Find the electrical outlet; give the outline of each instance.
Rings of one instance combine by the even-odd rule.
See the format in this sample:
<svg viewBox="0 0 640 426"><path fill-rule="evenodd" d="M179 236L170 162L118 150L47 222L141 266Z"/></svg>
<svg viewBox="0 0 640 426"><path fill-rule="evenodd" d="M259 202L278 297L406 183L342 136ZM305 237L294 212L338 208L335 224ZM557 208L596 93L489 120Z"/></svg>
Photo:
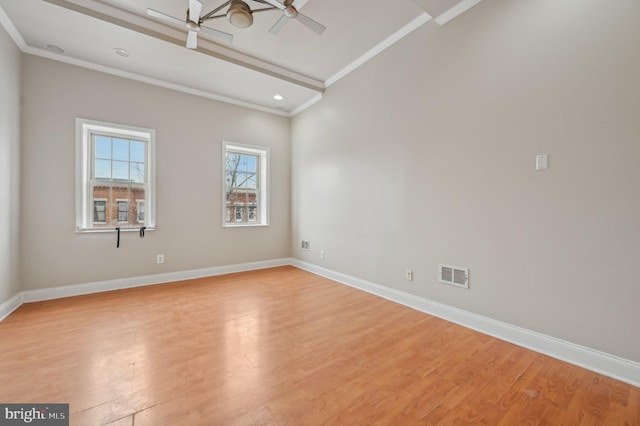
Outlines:
<svg viewBox="0 0 640 426"><path fill-rule="evenodd" d="M408 268L405 272L405 279L408 281L413 281L413 271L409 269Z"/></svg>
<svg viewBox="0 0 640 426"><path fill-rule="evenodd" d="M320 253L320 257L321 259L325 259L325 251L321 249L319 253Z"/></svg>
<svg viewBox="0 0 640 426"><path fill-rule="evenodd" d="M306 240L301 240L301 249L305 250L309 250L310 248L310 241Z"/></svg>
<svg viewBox="0 0 640 426"><path fill-rule="evenodd" d="M165 256L162 254L158 254L156 260L157 260L157 264L163 264L165 260Z"/></svg>

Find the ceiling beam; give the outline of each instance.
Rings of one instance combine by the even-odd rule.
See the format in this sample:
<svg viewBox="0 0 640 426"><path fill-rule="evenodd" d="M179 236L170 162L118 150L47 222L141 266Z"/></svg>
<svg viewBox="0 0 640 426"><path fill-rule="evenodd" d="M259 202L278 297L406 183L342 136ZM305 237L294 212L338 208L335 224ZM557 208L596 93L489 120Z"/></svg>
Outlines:
<svg viewBox="0 0 640 426"><path fill-rule="evenodd" d="M96 0L43 0L49 3L143 34L180 46L184 46L185 42L181 36L182 34L174 27L168 26L146 17L104 3ZM324 93L325 87L323 82L277 65L234 50L210 41L202 39L196 52L203 54L256 71L320 93Z"/></svg>

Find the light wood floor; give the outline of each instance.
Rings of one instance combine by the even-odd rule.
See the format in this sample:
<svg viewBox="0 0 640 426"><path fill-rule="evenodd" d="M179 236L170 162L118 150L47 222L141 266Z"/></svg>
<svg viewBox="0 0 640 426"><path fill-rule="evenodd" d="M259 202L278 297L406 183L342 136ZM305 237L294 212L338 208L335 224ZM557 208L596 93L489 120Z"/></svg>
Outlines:
<svg viewBox="0 0 640 426"><path fill-rule="evenodd" d="M640 389L461 327L291 267L266 270L22 305L0 325L0 402L70 402L71 425L242 425L265 424L292 425L333 424L337 425L468 424L507 425L640 425Z"/></svg>

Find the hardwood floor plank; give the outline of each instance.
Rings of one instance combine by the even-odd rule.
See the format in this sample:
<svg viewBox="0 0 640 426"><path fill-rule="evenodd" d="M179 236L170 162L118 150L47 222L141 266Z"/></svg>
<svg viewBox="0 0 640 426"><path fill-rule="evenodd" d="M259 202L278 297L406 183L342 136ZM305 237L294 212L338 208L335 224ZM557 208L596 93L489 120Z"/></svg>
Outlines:
<svg viewBox="0 0 640 426"><path fill-rule="evenodd" d="M640 389L516 346L289 266L271 269L25 304L0 323L0 402L69 402L72 425L301 425L330 424L413 425L417 424L552 425L608 424L640 425Z"/></svg>

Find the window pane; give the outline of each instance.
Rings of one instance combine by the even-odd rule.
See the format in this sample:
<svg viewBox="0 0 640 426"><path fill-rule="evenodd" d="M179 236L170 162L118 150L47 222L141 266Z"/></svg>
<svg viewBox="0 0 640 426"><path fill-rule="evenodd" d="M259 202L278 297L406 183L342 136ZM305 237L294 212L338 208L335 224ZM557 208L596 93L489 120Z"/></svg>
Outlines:
<svg viewBox="0 0 640 426"><path fill-rule="evenodd" d="M97 173L102 173L102 178L93 184L93 199L102 203L94 203L93 225L103 224L107 226L139 225L144 223L145 210L144 203L146 189L145 178L145 164L120 161L103 160L97 159L96 163ZM108 173L113 168L113 179L109 179ZM127 179L130 174L132 180ZM137 206L141 206L139 212Z"/></svg>
<svg viewBox="0 0 640 426"><path fill-rule="evenodd" d="M113 141L113 159L116 160L129 161L129 140L115 139Z"/></svg>
<svg viewBox="0 0 640 426"><path fill-rule="evenodd" d="M232 153L228 153L227 156L227 170L236 170L238 166L240 158L240 154Z"/></svg>
<svg viewBox="0 0 640 426"><path fill-rule="evenodd" d="M130 144L130 161L145 163L145 142L131 141Z"/></svg>
<svg viewBox="0 0 640 426"><path fill-rule="evenodd" d="M134 162L130 163L130 178L132 182L141 183L145 183L144 163L132 163Z"/></svg>
<svg viewBox="0 0 640 426"><path fill-rule="evenodd" d="M257 176L254 172L252 175L247 178L247 180L246 187L250 189L256 189L257 187Z"/></svg>
<svg viewBox="0 0 640 426"><path fill-rule="evenodd" d="M245 163L246 167L246 170L255 173L257 170L257 159L258 157L254 155L243 155L243 159Z"/></svg>
<svg viewBox="0 0 640 426"><path fill-rule="evenodd" d="M95 178L100 179L111 179L111 160L101 160L95 159Z"/></svg>
<svg viewBox="0 0 640 426"><path fill-rule="evenodd" d="M245 172L239 171L237 172L236 173L236 187L239 188L245 188L246 186L247 176Z"/></svg>
<svg viewBox="0 0 640 426"><path fill-rule="evenodd" d="M113 161L113 179L124 180L129 181L129 163L122 161Z"/></svg>
<svg viewBox="0 0 640 426"><path fill-rule="evenodd" d="M227 186L234 187L245 188L248 186L252 188L256 188L256 181L255 177L257 170L257 166L258 156L252 155L233 153L227 153L226 162L226 180Z"/></svg>
<svg viewBox="0 0 640 426"><path fill-rule="evenodd" d="M95 136L95 158L111 159L111 138L103 136Z"/></svg>

